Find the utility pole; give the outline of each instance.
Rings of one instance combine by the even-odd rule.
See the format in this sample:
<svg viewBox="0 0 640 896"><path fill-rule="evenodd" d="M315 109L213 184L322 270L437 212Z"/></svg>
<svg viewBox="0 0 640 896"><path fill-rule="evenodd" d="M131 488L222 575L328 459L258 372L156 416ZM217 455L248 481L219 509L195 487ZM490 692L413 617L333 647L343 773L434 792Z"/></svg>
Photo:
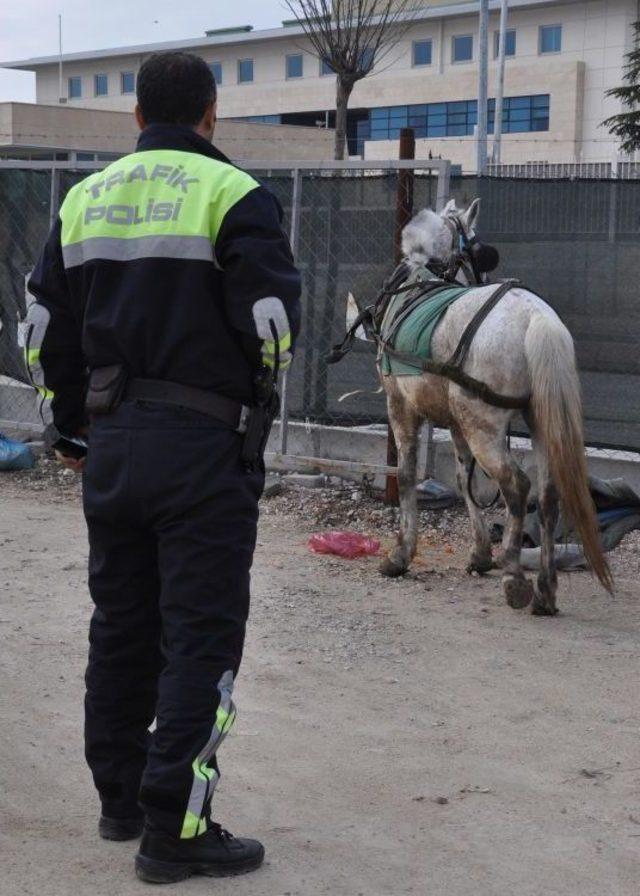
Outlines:
<svg viewBox="0 0 640 896"><path fill-rule="evenodd" d="M398 180L396 210L395 243L395 264L399 264L402 258L402 231L412 218L414 202L414 169L398 169ZM404 160L415 159L415 131L411 128L402 128L400 132L399 159ZM385 500L387 504L397 505L399 502L398 475L386 474ZM387 449L387 467L398 467L398 458L397 447L390 422L388 426Z"/></svg>
<svg viewBox="0 0 640 896"><path fill-rule="evenodd" d="M498 54L498 67L496 84L494 126L494 137L492 159L493 165L499 165L501 161L501 149L503 106L506 44L506 30L508 11L508 0L501 0Z"/></svg>
<svg viewBox="0 0 640 896"><path fill-rule="evenodd" d="M476 168L478 176L486 173L487 159L487 112L488 90L488 34L489 0L480 0L479 45L478 92L477 128L476 135L477 161Z"/></svg>
<svg viewBox="0 0 640 896"><path fill-rule="evenodd" d="M58 14L59 48L59 103L62 103L66 101L66 97L63 96L63 61L62 56L63 52L62 47L62 15Z"/></svg>

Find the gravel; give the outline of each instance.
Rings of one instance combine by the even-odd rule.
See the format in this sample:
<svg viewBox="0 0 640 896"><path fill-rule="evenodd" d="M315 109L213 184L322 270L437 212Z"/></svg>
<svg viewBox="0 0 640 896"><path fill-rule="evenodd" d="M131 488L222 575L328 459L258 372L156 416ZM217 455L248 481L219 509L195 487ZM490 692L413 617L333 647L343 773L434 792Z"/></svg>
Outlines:
<svg viewBox="0 0 640 896"><path fill-rule="evenodd" d="M348 530L375 536L381 540L387 550L396 538L399 520L399 509L386 505L380 492L332 477L325 488L309 488L292 483L282 476L270 474L261 505L262 514L268 517L280 517L298 521L314 531L335 530ZM459 569L464 566L469 548L470 526L466 508L462 504L443 510L420 510L419 515L420 546L419 557L427 553L426 569ZM81 480L71 471L63 469L50 454L39 458L33 470L0 474L0 483L9 484L19 491L44 492L54 501L79 500L81 496ZM640 532L632 532L609 556L614 575L640 575ZM503 513L498 509L485 512L488 524L503 520Z"/></svg>

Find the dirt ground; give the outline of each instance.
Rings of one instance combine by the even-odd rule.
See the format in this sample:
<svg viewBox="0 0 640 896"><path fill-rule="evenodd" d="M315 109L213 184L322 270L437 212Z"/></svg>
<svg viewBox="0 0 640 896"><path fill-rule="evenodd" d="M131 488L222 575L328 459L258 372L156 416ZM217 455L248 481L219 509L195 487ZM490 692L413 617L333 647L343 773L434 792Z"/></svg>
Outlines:
<svg viewBox="0 0 640 896"><path fill-rule="evenodd" d="M265 501L254 573L253 612L237 695L240 719L221 751L223 774L216 802L217 817L234 832L261 836L269 853L264 868L250 876L227 880L192 879L180 886L184 893L259 896L635 896L640 890L640 672L638 660L640 542L632 540L616 553L617 595L609 598L584 572L561 576L559 618L539 619L505 606L496 576L469 578L463 574L466 537L458 510L424 516L425 535L414 575L399 582L379 578L376 559L345 561L309 553L306 540L320 520L336 522L362 503L355 493L316 497L299 490ZM105 843L96 837L97 803L82 756L82 698L89 602L85 585L86 540L76 484L66 476L3 475L0 481L0 720L0 895L5 896L132 896L150 891L132 875L135 844ZM394 514L382 509L367 517L359 511L346 519L362 529L363 519L386 539Z"/></svg>

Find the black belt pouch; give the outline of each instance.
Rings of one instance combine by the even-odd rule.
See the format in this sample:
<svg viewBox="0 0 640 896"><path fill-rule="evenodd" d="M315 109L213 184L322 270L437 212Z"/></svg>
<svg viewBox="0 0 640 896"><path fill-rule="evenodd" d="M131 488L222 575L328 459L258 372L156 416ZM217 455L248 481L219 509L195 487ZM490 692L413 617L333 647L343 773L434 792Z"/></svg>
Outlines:
<svg viewBox="0 0 640 896"><path fill-rule="evenodd" d="M97 415L108 414L114 411L122 401L128 379L127 371L123 365L111 365L92 370L90 374L86 402L86 410L89 415Z"/></svg>

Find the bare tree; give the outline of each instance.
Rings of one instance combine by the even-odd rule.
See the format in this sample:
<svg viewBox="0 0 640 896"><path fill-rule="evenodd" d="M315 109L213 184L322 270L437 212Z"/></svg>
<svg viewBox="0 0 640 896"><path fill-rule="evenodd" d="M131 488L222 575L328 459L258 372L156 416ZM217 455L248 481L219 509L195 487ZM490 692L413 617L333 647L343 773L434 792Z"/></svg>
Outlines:
<svg viewBox="0 0 640 896"><path fill-rule="evenodd" d="M283 0L302 28L320 60L336 73L335 159L343 159L345 152L348 104L355 84L366 76L395 48L410 26L417 10L426 5L418 0Z"/></svg>

